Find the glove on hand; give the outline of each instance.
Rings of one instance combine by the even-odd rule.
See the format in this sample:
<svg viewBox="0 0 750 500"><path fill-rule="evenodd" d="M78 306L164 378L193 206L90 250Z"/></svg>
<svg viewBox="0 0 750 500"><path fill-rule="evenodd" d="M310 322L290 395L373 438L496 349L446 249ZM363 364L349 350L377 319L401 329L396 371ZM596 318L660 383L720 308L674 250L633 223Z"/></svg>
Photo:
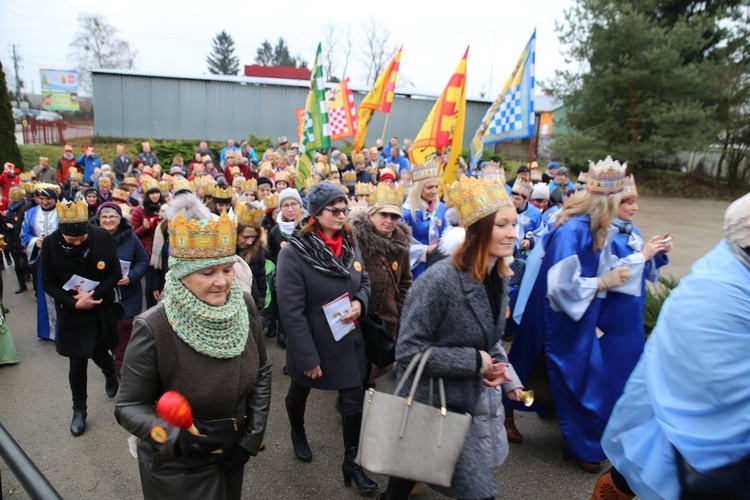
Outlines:
<svg viewBox="0 0 750 500"><path fill-rule="evenodd" d="M251 455L247 450L240 446L235 444L227 454L221 460L221 466L231 472L241 469L248 461Z"/></svg>
<svg viewBox="0 0 750 500"><path fill-rule="evenodd" d="M618 267L598 278L598 290L607 290L625 284L633 275L632 271L627 267Z"/></svg>
<svg viewBox="0 0 750 500"><path fill-rule="evenodd" d="M211 457L213 451L221 449L224 444L223 440L200 436L196 436L185 430L181 429L177 439L175 448L177 456L181 456L193 460L205 460Z"/></svg>

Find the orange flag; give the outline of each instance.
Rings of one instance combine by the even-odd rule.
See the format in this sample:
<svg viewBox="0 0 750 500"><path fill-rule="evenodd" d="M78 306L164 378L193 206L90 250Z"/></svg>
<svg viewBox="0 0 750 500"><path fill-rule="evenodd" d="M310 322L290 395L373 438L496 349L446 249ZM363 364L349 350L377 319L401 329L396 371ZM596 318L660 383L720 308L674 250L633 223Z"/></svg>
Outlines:
<svg viewBox="0 0 750 500"><path fill-rule="evenodd" d="M402 48L400 48L395 55L384 71L376 80L371 90L365 97L357 109L357 132L354 143L354 151L358 153L364 144L365 137L374 112L378 111L388 113L390 111L393 100L396 83L400 62Z"/></svg>
<svg viewBox="0 0 750 500"><path fill-rule="evenodd" d="M424 164L429 161L434 161L440 168L440 176L443 183L449 185L456 180L458 167L458 159L462 150L466 107L466 63L468 48L444 90L436 102L413 143L410 153L410 160L412 164ZM445 154L450 147L447 159Z"/></svg>

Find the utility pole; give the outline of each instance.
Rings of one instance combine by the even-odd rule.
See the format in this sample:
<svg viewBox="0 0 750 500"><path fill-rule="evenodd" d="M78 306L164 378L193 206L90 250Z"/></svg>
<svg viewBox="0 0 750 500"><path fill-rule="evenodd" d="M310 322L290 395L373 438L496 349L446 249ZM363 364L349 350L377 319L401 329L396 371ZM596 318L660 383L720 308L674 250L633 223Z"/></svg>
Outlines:
<svg viewBox="0 0 750 500"><path fill-rule="evenodd" d="M12 56L15 74L15 90L16 98L20 107L21 97L21 92L22 82L20 76L20 69L22 60L18 54L17 49L17 45L12 44Z"/></svg>

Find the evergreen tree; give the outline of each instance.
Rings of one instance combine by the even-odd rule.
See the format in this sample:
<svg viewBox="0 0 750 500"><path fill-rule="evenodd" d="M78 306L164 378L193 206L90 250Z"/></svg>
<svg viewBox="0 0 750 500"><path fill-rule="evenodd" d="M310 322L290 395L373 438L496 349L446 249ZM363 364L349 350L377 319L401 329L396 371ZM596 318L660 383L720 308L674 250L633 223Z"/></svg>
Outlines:
<svg viewBox="0 0 750 500"><path fill-rule="evenodd" d="M211 74L230 75L237 75L239 71L239 58L234 55L234 40L228 33L222 31L215 36L212 42L212 50L206 60L208 65L208 70Z"/></svg>
<svg viewBox="0 0 750 500"><path fill-rule="evenodd" d="M0 163L10 162L14 164L19 168L23 167L22 157L16 141L15 132L15 120L13 114L10 97L7 86L5 73L1 61L0 64Z"/></svg>
<svg viewBox="0 0 750 500"><path fill-rule="evenodd" d="M568 60L583 71L559 71L553 90L566 105L566 123L574 132L557 140L554 150L576 164L610 154L637 167L659 162L677 151L700 149L715 141L719 130L717 118L718 98L722 88L720 76L730 61L719 49L726 34L723 25L732 14L734 0L724 2L728 7L718 9L719 1L703 2L648 0L641 2L612 2L608 0L576 0L566 14L566 24L558 28L561 42L568 46Z"/></svg>
<svg viewBox="0 0 750 500"><path fill-rule="evenodd" d="M255 62L262 66L282 66L300 68L307 67L308 63L302 59L299 55L295 56L291 56L287 43L281 36L275 47L266 39L256 51L256 55Z"/></svg>

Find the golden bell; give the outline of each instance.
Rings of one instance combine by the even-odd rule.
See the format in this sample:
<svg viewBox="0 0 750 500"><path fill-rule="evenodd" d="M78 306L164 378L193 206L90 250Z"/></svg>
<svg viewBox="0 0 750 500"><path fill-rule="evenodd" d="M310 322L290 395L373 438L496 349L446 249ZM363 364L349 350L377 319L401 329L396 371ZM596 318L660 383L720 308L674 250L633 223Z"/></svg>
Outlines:
<svg viewBox="0 0 750 500"><path fill-rule="evenodd" d="M535 398L535 394L533 390L528 390L530 391L521 391L520 401L527 407L529 407L533 405Z"/></svg>

